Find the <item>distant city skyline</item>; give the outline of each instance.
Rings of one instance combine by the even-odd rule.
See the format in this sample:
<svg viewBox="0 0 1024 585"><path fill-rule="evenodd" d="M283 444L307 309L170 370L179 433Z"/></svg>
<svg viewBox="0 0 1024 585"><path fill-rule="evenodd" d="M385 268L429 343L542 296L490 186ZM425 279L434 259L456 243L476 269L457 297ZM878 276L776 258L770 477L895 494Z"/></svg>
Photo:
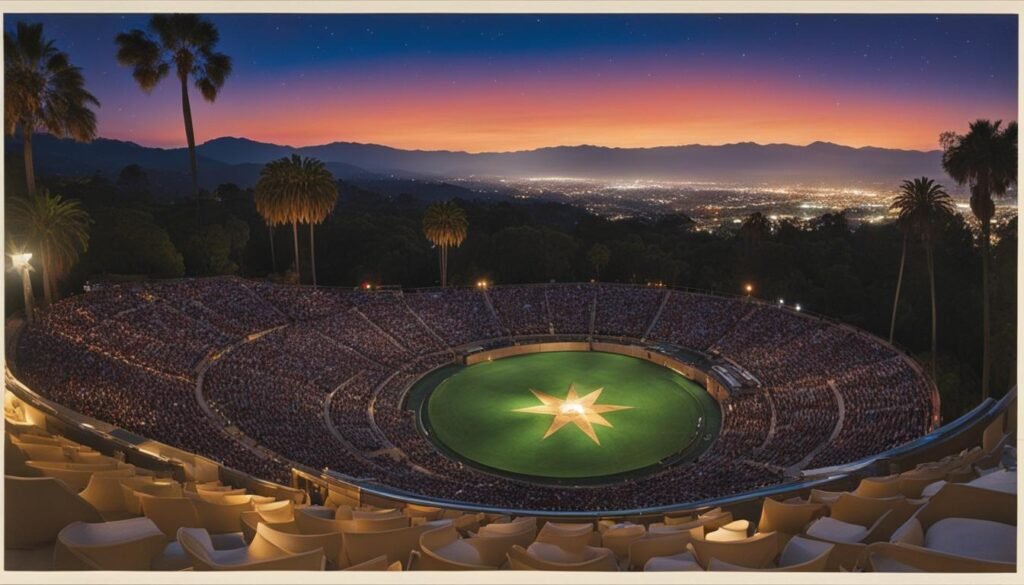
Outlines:
<svg viewBox="0 0 1024 585"><path fill-rule="evenodd" d="M235 69L214 105L203 101L193 87L192 103L197 143L227 135L299 147L336 141L376 143L405 149L503 151L576 144L629 147L746 142L806 144L820 140L853 146L935 150L943 130L965 131L968 122L977 118L1017 119L1017 18L1013 15L208 15L222 35L218 49L232 56ZM149 15L8 15L3 27L10 32L18 21L43 22L46 35L82 69L89 88L103 103L98 111L99 135L151 146L184 146L178 83L168 77L148 96L135 85L129 69L116 64L114 35L146 25Z"/></svg>

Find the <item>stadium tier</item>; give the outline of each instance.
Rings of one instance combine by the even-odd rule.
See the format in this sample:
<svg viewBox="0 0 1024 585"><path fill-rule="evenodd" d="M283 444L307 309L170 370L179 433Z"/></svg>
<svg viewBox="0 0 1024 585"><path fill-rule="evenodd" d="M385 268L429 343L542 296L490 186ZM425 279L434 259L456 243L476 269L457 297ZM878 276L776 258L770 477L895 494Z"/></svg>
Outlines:
<svg viewBox="0 0 1024 585"><path fill-rule="evenodd" d="M617 510L700 501L778 484L805 469L847 463L894 447L928 433L935 410L929 384L911 360L887 344L851 328L769 304L660 288L603 284L558 284L419 291L348 291L293 287L228 278L116 285L61 301L21 334L13 357L18 377L40 395L80 413L272 481L286 482L294 465L323 470L411 494L483 505L545 510ZM439 450L423 431L417 411L406 403L409 390L418 379L439 367L463 361L473 351L547 339L593 342L605 339L628 345L668 344L748 373L757 383L720 396L721 427L704 453L599 485L540 485L525 478L497 476ZM247 439L280 456L275 463L256 458L240 444Z"/></svg>
<svg viewBox="0 0 1024 585"><path fill-rule="evenodd" d="M41 556L7 554L8 562L31 568L204 569L254 568L648 570L1012 570L1015 493L1015 400L991 401L930 435L936 405L928 381L908 357L881 341L841 324L755 301L658 288L601 284L555 284L405 292L308 289L228 278L116 285L64 300L10 338L6 403L6 548L47 551ZM953 519L978 532L981 543L968 552L959 551Z"/></svg>

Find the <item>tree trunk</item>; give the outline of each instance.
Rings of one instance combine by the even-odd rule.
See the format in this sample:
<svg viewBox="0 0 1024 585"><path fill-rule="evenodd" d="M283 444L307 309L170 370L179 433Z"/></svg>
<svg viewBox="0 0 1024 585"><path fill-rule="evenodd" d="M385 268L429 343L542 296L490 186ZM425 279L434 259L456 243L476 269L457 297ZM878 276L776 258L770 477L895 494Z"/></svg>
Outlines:
<svg viewBox="0 0 1024 585"><path fill-rule="evenodd" d="M897 311L905 265L908 235L904 232L902 251L899 271L892 313L890 329L889 344L893 343L895 326Z"/></svg>
<svg viewBox="0 0 1024 585"><path fill-rule="evenodd" d="M311 268L312 278L314 289L317 285L316 269L315 264L315 253L314 230L314 223L311 221L309 225L310 229L310 246Z"/></svg>
<svg viewBox="0 0 1024 585"><path fill-rule="evenodd" d="M444 272L443 287L447 288L447 276L449 269L449 246L445 245L444 248Z"/></svg>
<svg viewBox="0 0 1024 585"><path fill-rule="evenodd" d="M34 320L34 295L32 290L31 275L29 268L26 266L21 269L22 284L23 289L26 319L27 323L32 324Z"/></svg>
<svg viewBox="0 0 1024 585"><path fill-rule="evenodd" d="M49 306L53 303L53 292L51 276L51 266L49 250L49 245L44 243L43 248L43 257L41 258L42 276L41 274L44 288L44 297L46 305Z"/></svg>
<svg viewBox="0 0 1024 585"><path fill-rule="evenodd" d="M23 156L24 160L27 186L29 196L35 196L36 192L36 187L34 171L33 151L32 142L32 128L23 125Z"/></svg>
<svg viewBox="0 0 1024 585"><path fill-rule="evenodd" d="M990 370L990 287L989 279L990 247L990 220L986 219L981 222L982 242L981 241L982 258L983 286L983 353L982 376L982 401L989 396Z"/></svg>
<svg viewBox="0 0 1024 585"><path fill-rule="evenodd" d="M297 222L294 221L292 222L293 228L294 256L296 273L298 282L301 284L301 275L300 262L298 242L297 229Z"/></svg>
<svg viewBox="0 0 1024 585"><path fill-rule="evenodd" d="M444 247L440 245L438 249L439 257L439 263L440 283L443 288L445 275L444 266Z"/></svg>
<svg viewBox="0 0 1024 585"><path fill-rule="evenodd" d="M268 224L268 229L270 245L271 256L272 262L272 273L277 273L276 264L276 257L274 247L274 235L273 226Z"/></svg>
<svg viewBox="0 0 1024 585"><path fill-rule="evenodd" d="M930 235L926 235L925 240L926 254L928 266L931 303L931 351L932 357L931 362L932 378L934 383L938 385L937 372L937 318L936 293L933 252L932 243Z"/></svg>
<svg viewBox="0 0 1024 585"><path fill-rule="evenodd" d="M201 203L199 199L199 192L194 132L189 98L187 84L187 77L183 75L179 75L181 86L182 108L191 170L194 196L196 197L197 205L197 217L201 224Z"/></svg>

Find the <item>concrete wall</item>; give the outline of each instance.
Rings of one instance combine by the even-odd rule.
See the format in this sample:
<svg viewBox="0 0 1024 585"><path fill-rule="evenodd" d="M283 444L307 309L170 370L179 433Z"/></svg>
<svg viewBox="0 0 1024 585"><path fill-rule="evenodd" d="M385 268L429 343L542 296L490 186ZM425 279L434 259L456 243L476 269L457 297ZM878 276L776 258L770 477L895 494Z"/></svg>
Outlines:
<svg viewBox="0 0 1024 585"><path fill-rule="evenodd" d="M482 351L466 356L465 365L471 365L482 362L514 356L545 352L574 351L590 351L590 344L586 342L547 342L541 343L511 346Z"/></svg>

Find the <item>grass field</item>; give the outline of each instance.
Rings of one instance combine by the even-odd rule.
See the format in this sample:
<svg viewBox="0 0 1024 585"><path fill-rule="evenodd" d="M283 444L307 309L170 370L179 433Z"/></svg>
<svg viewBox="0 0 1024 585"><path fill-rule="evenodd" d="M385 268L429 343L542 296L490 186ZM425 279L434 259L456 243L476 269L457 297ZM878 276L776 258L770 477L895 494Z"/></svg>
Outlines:
<svg viewBox="0 0 1024 585"><path fill-rule="evenodd" d="M649 467L680 453L687 459L695 457L710 443L704 435L716 435L721 419L717 404L701 387L669 369L636 358L599 352L552 352L513 357L457 369L423 382L432 385L423 419L435 442L472 464L515 475L561 480L616 475ZM601 445L595 443L571 422L547 438L543 438L554 418L549 414L514 412L518 409L542 405L531 388L564 400L571 383L581 397L599 388L604 388L595 404L627 406L632 408L601 414L613 427L593 425ZM703 429L697 434L698 419L703 418Z"/></svg>

